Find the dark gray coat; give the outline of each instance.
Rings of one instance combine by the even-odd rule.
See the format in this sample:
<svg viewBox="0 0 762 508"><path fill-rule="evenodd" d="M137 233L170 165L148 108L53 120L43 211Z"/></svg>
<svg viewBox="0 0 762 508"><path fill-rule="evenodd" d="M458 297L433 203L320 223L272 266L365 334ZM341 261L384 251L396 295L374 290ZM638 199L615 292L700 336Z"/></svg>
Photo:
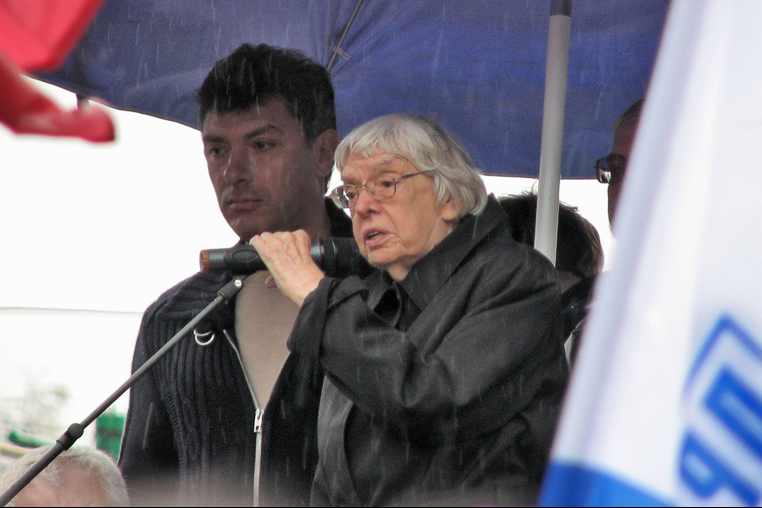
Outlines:
<svg viewBox="0 0 762 508"><path fill-rule="evenodd" d="M313 503L333 505L377 505L451 502L490 503L531 503L542 478L568 374L559 326L560 286L552 265L534 250L511 239L501 207L491 198L482 216L470 216L414 267L399 285L384 272L377 272L363 281L356 277L343 280L325 278L305 302L290 339L291 350L319 360L327 375L321 400L318 431L319 461L313 489Z"/></svg>

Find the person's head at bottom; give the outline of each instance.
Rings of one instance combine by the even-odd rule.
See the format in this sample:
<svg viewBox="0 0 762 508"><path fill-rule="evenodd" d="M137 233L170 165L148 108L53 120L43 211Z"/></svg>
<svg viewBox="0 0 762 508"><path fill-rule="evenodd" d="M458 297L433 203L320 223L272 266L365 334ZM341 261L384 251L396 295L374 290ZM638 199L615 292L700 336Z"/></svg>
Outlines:
<svg viewBox="0 0 762 508"><path fill-rule="evenodd" d="M62 453L24 488L8 505L12 507L53 506L104 506L113 507L129 505L128 495L124 481L114 461L105 453L91 448L75 447ZM5 492L29 470L51 447L45 446L31 451L12 464L0 478L0 492Z"/></svg>

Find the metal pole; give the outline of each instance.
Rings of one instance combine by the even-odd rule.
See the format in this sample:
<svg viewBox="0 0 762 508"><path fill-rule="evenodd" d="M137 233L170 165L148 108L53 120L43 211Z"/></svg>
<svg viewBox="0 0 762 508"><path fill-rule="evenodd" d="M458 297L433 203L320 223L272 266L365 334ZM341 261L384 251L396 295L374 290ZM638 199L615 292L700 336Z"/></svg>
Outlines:
<svg viewBox="0 0 762 508"><path fill-rule="evenodd" d="M332 57L326 69L330 72L335 62L337 56L343 52L342 48L341 48L348 33L361 7L365 0L359 0L348 23L345 28L337 46L334 48Z"/></svg>
<svg viewBox="0 0 762 508"><path fill-rule="evenodd" d="M572 0L552 0L546 73L546 84L543 114L543 126L541 148L538 199L535 235L535 247L555 264L556 258L557 237L563 138L571 27Z"/></svg>

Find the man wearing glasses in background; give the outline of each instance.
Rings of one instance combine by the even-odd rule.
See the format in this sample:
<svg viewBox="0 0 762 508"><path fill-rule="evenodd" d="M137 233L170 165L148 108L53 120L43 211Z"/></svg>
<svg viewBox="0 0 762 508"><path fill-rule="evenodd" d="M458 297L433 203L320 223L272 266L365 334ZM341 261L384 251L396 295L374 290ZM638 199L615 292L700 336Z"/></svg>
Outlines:
<svg viewBox="0 0 762 508"><path fill-rule="evenodd" d="M608 212L610 225L613 227L618 201L622 188L627 165L637 129L644 101L641 99L628 108L616 121L612 149L610 154L596 161L595 166L598 181L604 184L608 184ZM572 314L579 320L577 325L568 341L571 345L571 358L576 358L580 349L587 315L590 309L590 303L594 295L594 286L593 285L586 296L572 300L570 304L565 306L563 313L567 315ZM584 311L579 310L583 307Z"/></svg>
<svg viewBox="0 0 762 508"><path fill-rule="evenodd" d="M608 185L608 210L610 223L612 227L628 161L637 129L644 101L642 98L631 106L617 121L615 125L613 145L611 153L607 156L598 160L596 164L596 171L597 177L600 182Z"/></svg>

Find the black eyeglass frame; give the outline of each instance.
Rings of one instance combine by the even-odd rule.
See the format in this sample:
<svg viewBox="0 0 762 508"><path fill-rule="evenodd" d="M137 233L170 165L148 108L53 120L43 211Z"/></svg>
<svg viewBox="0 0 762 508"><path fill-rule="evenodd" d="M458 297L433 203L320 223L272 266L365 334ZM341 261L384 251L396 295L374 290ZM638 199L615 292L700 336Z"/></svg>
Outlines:
<svg viewBox="0 0 762 508"><path fill-rule="evenodd" d="M360 190L364 187L370 196L377 201L383 201L391 198L396 194L397 188L397 184L402 181L418 175L431 173L438 169L430 169L400 176L391 180L394 185L392 192L387 196L377 197L368 185L375 181L379 178L374 178L359 186L347 184L336 187L329 195L333 201L338 207L346 209L354 208L358 198L359 200ZM354 200L354 204L346 195L346 188L354 188L357 192L357 196Z"/></svg>
<svg viewBox="0 0 762 508"><path fill-rule="evenodd" d="M624 174L628 162L624 156L617 154L610 154L605 157L598 159L595 164L596 174L597 179L600 183L607 184L620 180Z"/></svg>

